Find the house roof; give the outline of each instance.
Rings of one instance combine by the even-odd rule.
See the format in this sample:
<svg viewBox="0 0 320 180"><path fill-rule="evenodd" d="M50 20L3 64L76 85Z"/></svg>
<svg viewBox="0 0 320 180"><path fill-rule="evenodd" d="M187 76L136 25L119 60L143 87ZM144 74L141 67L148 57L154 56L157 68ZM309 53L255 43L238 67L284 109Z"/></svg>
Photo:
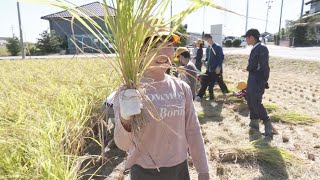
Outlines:
<svg viewBox="0 0 320 180"><path fill-rule="evenodd" d="M99 2L96 1L91 3L76 7L76 9L78 9L90 17L104 17L104 9L103 5ZM72 18L72 14L70 13L66 10L51 14L41 17L41 19L45 19L47 20L55 18ZM115 9L109 6L108 7L108 11L113 17L115 14Z"/></svg>
<svg viewBox="0 0 320 180"><path fill-rule="evenodd" d="M313 0L309 1L305 3L306 5L320 1L320 0Z"/></svg>

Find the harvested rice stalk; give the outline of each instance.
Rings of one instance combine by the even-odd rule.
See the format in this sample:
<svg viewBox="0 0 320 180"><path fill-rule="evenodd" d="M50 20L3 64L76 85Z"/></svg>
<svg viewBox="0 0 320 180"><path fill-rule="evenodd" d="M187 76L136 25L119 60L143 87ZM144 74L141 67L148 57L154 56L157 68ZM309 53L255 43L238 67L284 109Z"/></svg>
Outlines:
<svg viewBox="0 0 320 180"><path fill-rule="evenodd" d="M257 141L255 142L254 142L250 145L246 147L235 148L225 149L219 149L219 157L218 161L223 162L235 162L255 159L259 161L264 162L277 167L282 165L296 163L300 163L303 161L290 152L284 149L261 144L261 142Z"/></svg>

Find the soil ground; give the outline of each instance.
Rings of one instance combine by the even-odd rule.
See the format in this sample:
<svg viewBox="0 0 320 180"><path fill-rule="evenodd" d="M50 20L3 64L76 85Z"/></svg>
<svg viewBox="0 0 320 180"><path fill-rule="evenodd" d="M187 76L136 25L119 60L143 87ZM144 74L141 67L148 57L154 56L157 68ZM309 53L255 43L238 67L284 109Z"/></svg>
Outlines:
<svg viewBox="0 0 320 180"><path fill-rule="evenodd" d="M262 161L258 158L235 159L231 161L223 161L217 158L219 149L228 150L235 148L240 148L250 146L248 130L249 119L248 114L249 112L245 100L236 98L231 93L226 96L223 96L217 85L215 88L216 98L214 101L208 100L204 100L194 103L197 110L206 147L210 168L210 174L213 179L319 179L320 175L320 107L320 63L314 61L292 60L271 57L270 62L271 72L269 81L270 89L266 90L263 101L267 108L270 116L273 121L273 125L278 133L274 136L274 140L270 144L275 150L269 155L278 160L276 164ZM106 153L106 164L98 169L100 163L96 163L87 173L96 173L93 179L121 179L128 176L128 172L123 173L123 166L125 162L125 153L121 151L114 146L110 146L111 150ZM236 90L235 87L238 81L246 81L247 73L245 69L247 61L247 56L237 55L226 55L224 71L224 79L231 91ZM303 121L306 119L312 119L312 122L295 123L282 121L286 113L291 115ZM191 158L189 164L192 179L197 179L196 171L192 164ZM289 159L282 153L281 148L294 155L298 160ZM260 127L263 133L263 123ZM84 176L84 180L90 176Z"/></svg>

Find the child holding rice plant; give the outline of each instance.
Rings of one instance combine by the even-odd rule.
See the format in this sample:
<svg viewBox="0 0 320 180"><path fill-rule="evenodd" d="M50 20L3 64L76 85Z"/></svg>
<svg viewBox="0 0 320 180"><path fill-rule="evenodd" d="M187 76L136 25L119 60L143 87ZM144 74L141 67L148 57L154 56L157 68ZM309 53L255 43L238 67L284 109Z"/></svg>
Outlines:
<svg viewBox="0 0 320 180"><path fill-rule="evenodd" d="M171 67L171 60L174 56L174 50L173 43L177 42L177 36L173 34L168 30L158 30L157 35L161 37L158 38L149 52L146 59L152 59L144 72L139 89L133 89L119 90L114 100L115 122L114 138L118 147L123 150L128 152L126 168L130 168L130 174L131 180L162 180L166 179L175 180L186 180L190 179L187 162L188 152L188 148L193 161L194 165L198 173L198 180L209 180L209 173L207 159L205 151L203 138L201 133L200 126L192 100L193 98L191 89L186 83L178 79L165 74L166 70ZM138 131L137 133L133 133L132 124L133 118L138 115L142 115L145 122ZM146 46L155 39L146 38L144 46ZM151 101L153 108L148 107L146 101ZM149 109L155 109L154 113Z"/></svg>

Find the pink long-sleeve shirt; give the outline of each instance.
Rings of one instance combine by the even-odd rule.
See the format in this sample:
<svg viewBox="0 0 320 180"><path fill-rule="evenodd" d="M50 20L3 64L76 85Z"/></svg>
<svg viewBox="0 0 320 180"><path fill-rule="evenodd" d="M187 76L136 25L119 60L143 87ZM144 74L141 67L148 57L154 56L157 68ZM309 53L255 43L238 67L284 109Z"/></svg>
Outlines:
<svg viewBox="0 0 320 180"><path fill-rule="evenodd" d="M146 95L153 104L157 113L150 114L145 106L142 110L143 115L147 122L138 134L138 136L134 136L131 132L126 131L120 121L120 115L119 98L115 97L114 106L115 116L116 120L115 124L114 137L115 142L120 149L128 152L126 168L130 168L132 165L137 164L147 169L153 169L163 167L171 167L183 162L187 159L188 147L189 147L193 162L198 173L209 173L208 167L203 138L201 133L200 126L193 103L192 94L189 86L184 82L178 79L166 75L164 80L154 82L144 79L142 81ZM158 115L158 118L153 117Z"/></svg>

